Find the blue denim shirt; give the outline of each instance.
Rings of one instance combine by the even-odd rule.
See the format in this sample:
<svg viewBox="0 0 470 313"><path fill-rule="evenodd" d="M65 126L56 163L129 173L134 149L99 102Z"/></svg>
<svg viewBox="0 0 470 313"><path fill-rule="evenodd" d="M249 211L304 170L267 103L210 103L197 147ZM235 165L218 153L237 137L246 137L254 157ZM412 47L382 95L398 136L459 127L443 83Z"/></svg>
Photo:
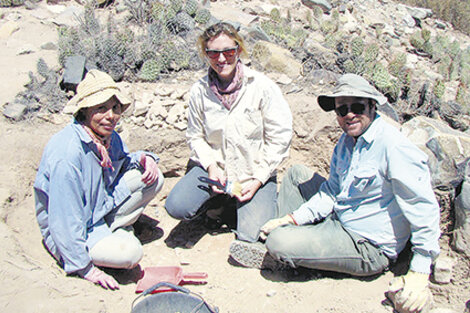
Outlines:
<svg viewBox="0 0 470 313"><path fill-rule="evenodd" d="M91 265L91 261L88 251L96 242L87 242L89 232L99 232L99 239L111 233L104 218L113 208L127 199L130 195L130 191L125 183L119 183L123 173L132 167L138 166L141 152L129 154L127 148L117 133L113 131L109 153L115 171L101 167L96 146L80 124L74 121L52 137L44 150L34 185L36 215L45 244L51 253L62 263L67 273L80 273ZM157 161L159 159L150 153Z"/></svg>
<svg viewBox="0 0 470 313"><path fill-rule="evenodd" d="M344 133L334 150L331 162L329 179L322 184L320 191L292 214L298 224L312 223L322 219L334 211L344 228L360 235L379 247L389 257L393 259L402 251L411 235L413 254L410 269L418 272L429 273L432 261L439 253L438 241L440 234L439 224L440 210L431 185L430 172L427 163L427 156L394 127L389 125L378 115L367 130L356 142Z"/></svg>

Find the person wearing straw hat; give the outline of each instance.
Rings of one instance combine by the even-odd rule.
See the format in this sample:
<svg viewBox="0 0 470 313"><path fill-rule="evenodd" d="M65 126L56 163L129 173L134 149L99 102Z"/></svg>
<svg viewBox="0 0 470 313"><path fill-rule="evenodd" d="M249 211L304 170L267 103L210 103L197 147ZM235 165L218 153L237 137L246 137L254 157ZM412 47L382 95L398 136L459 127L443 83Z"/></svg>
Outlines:
<svg viewBox="0 0 470 313"><path fill-rule="evenodd" d="M36 215L45 247L64 269L67 274L77 275L105 288L118 289L119 285L115 279L97 267L130 269L137 265L143 254L141 243L134 235L132 225L142 213L144 208L162 187L164 179L157 165L159 158L152 153L140 151L131 154L114 129L122 114L130 106L130 101L122 94L117 85L109 75L97 70L90 70L77 88L77 92L67 105L72 107L75 113L73 121L50 139L43 153L34 185Z"/></svg>
<svg viewBox="0 0 470 313"><path fill-rule="evenodd" d="M432 188L427 156L394 127L387 123L377 112L377 106L385 105L388 100L363 78L354 74L345 74L340 77L336 86L331 94L318 96L318 103L324 111L335 111L339 125L344 132L334 150L331 161L330 174L327 180L303 166L297 164L288 170L281 183L278 201L279 208L285 215L267 222L261 229L268 255L247 244L244 249L231 251L232 257L242 265L261 268L269 257L293 267L301 267L345 273L357 276L368 276L383 272L395 261L410 239L412 247L412 257L408 273L393 280L389 292L396 309L402 312L417 312L423 309L432 296L427 284L432 262L439 252L439 206Z"/></svg>

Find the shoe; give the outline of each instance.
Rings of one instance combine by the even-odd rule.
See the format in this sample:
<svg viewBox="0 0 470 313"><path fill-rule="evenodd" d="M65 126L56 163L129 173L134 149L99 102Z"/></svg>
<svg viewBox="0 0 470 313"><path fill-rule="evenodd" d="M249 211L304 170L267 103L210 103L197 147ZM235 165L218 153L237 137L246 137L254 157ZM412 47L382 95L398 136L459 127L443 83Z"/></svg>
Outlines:
<svg viewBox="0 0 470 313"><path fill-rule="evenodd" d="M268 252L264 244L260 242L256 242L252 243L238 240L234 240L230 246L230 256L241 265L245 267L251 268L262 269L269 269L275 271L280 270L284 270L288 268L288 266L274 259Z"/></svg>

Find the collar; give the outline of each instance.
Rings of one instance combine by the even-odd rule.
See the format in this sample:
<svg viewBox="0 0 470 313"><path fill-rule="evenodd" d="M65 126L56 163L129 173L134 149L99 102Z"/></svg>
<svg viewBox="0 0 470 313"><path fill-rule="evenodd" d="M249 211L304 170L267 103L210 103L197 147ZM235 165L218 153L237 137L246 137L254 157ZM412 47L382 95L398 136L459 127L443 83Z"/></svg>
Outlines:
<svg viewBox="0 0 470 313"><path fill-rule="evenodd" d="M92 143L92 140L88 133L84 130L80 123L74 118L73 117L73 121L71 125L78 135L80 140L87 144Z"/></svg>
<svg viewBox="0 0 470 313"><path fill-rule="evenodd" d="M379 128L379 126L382 122L383 121L379 114L376 111L376 115L374 119L368 128L358 139L358 141L362 139L363 140L369 144L376 138Z"/></svg>

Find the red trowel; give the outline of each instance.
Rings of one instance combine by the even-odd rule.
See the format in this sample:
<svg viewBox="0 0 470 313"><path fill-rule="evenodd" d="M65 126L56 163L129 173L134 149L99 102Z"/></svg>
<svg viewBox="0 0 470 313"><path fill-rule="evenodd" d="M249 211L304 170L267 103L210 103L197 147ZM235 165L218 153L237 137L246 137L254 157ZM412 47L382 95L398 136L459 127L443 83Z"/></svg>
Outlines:
<svg viewBox="0 0 470 313"><path fill-rule="evenodd" d="M175 285L192 284L204 284L208 282L204 280L208 277L207 273L203 272L183 273L183 269L178 266L160 266L156 267L148 267L144 268L142 276L137 283L136 289L136 293L140 293L148 289L156 284L160 282L167 282L171 283ZM168 289L159 289L152 293L170 290Z"/></svg>

